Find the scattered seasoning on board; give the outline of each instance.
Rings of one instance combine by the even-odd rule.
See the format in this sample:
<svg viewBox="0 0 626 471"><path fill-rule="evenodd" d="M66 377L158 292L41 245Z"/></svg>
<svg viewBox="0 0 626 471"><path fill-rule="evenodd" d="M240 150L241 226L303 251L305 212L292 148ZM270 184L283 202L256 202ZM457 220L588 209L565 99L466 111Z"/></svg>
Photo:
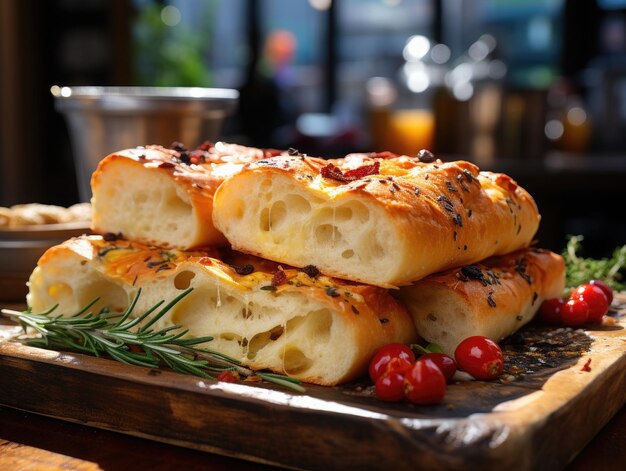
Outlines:
<svg viewBox="0 0 626 471"><path fill-rule="evenodd" d="M590 365L592 360L593 359L589 358L582 367L580 371L591 372L591 368Z"/></svg>

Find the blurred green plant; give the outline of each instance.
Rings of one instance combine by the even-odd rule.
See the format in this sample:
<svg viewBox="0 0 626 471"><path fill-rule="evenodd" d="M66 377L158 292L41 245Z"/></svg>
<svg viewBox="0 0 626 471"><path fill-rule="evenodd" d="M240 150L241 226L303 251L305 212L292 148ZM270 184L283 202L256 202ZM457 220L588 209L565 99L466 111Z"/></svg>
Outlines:
<svg viewBox="0 0 626 471"><path fill-rule="evenodd" d="M579 255L582 249L583 236L579 235L575 236L571 235L562 254L565 260L566 270L566 291L594 279L602 280L609 284L613 289L621 291L626 290L626 284L624 278L626 271L626 244L620 247L616 247L610 257L600 259L586 258Z"/></svg>
<svg viewBox="0 0 626 471"><path fill-rule="evenodd" d="M134 80L136 85L147 86L211 86L213 82L212 76L205 63L205 59L211 47L209 31L214 17L212 2L202 2L202 12L198 17L200 23L199 27L194 27L183 20L170 27L163 19L164 2L152 1L140 7L139 13L133 28L134 54Z"/></svg>

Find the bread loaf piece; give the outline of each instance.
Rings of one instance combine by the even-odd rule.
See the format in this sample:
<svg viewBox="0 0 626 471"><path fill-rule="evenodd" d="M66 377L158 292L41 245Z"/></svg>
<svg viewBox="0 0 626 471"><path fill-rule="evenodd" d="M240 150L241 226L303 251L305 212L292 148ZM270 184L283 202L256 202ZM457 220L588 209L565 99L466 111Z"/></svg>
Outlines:
<svg viewBox="0 0 626 471"><path fill-rule="evenodd" d="M358 154L341 160L329 161L301 156L280 156L255 162L227 179L215 193L213 218L215 226L223 233L235 249L299 267L312 264L328 275L385 287L405 285L438 271L478 261L494 255L507 253L529 246L537 229L540 218L535 202L529 194L506 175L479 171L475 165L464 161L445 163L438 161L429 164L407 157Z"/></svg>
<svg viewBox="0 0 626 471"><path fill-rule="evenodd" d="M272 155L276 152L222 143L207 144L193 151L168 149L160 146L149 146L123 150L109 155L102 160L92 177L93 231L99 233L121 233L127 238L158 246L183 249L225 244L225 239L212 223L213 196L217 187L225 177L239 171L244 164Z"/></svg>
<svg viewBox="0 0 626 471"><path fill-rule="evenodd" d="M57 312L70 315L96 297L101 297L94 310L105 306L122 313L141 286L142 292L134 312L138 315L161 300L169 301L189 287L194 289L158 322L157 328L182 323L194 337L213 336L207 347L224 353L255 369L269 369L313 383L331 385L350 380L364 373L370 358L378 347L391 342L413 343L417 338L411 314L382 288L344 282L321 275L312 267L302 270L280 267L273 263L247 256L230 259L231 265L210 257L206 253L156 249L125 240L105 242L100 236L83 236L49 249L42 257L30 278L28 304L35 311L41 311L59 303Z"/></svg>
<svg viewBox="0 0 626 471"><path fill-rule="evenodd" d="M453 355L458 344L467 337L479 335L498 341L513 333L531 320L544 300L562 296L565 283L565 270L563 257L552 252L536 249L527 249L510 254L492 258L480 263L450 270L430 276L410 286L401 288L398 294L412 314L419 334L428 341L439 344L445 353Z"/></svg>

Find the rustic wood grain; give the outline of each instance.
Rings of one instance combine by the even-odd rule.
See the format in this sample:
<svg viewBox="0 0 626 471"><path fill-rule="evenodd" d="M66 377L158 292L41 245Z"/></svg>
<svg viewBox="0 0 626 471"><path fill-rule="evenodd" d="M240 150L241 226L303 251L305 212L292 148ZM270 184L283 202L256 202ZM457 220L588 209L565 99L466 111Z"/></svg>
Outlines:
<svg viewBox="0 0 626 471"><path fill-rule="evenodd" d="M62 469L66 470L89 471L100 470L101 468L96 464L54 453L0 439L0 468L8 470L22 470L27 469L35 471L39 470Z"/></svg>
<svg viewBox="0 0 626 471"><path fill-rule="evenodd" d="M450 385L443 405L417 408L406 403L386 404L372 398L368 390L353 384L342 388L307 387L307 394L297 394L264 385L216 383L165 371L154 371L81 355L43 350L8 342L0 344L0 404L96 427L258 462L302 469L343 468L446 469L556 469L566 465L624 404L626 397L626 337L623 317L615 328L597 329L589 333L594 339L589 352L558 367L545 369L508 384L497 382L470 382ZM589 358L592 371L583 371L582 367Z"/></svg>

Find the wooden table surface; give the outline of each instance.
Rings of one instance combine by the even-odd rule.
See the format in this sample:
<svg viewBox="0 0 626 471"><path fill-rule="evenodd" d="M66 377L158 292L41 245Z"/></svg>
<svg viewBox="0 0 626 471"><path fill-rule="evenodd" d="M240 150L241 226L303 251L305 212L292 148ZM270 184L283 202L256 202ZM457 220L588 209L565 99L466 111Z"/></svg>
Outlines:
<svg viewBox="0 0 626 471"><path fill-rule="evenodd" d="M54 419L0 406L0 470L29 470L52 469L77 470L165 470L174 469L219 471L224 470L259 470L272 469L267 466L160 443ZM566 469L570 471L611 470L623 470L626 457L626 408L621 410L575 459Z"/></svg>
<svg viewBox="0 0 626 471"><path fill-rule="evenodd" d="M101 469L106 470L164 470L175 469L196 470L256 470L271 469L267 466L157 442L42 416L19 410L0 406L0 470L46 470L50 469L89 470ZM626 461L626 407L623 407L566 469L571 471L608 470L622 470ZM0 389L10 378L0 378ZM45 395L45 384L41 384L41 393ZM9 307L3 302L3 307Z"/></svg>

